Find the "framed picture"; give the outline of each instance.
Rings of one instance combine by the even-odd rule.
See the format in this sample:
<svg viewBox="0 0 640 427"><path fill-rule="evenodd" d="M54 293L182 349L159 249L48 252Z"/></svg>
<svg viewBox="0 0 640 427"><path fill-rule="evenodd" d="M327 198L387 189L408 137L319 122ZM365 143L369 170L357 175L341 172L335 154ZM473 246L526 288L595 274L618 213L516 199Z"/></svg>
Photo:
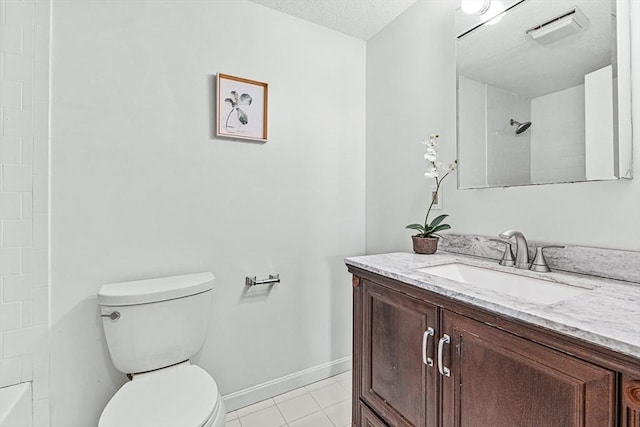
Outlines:
<svg viewBox="0 0 640 427"><path fill-rule="evenodd" d="M216 86L217 118L216 136L245 139L260 141L267 141L268 84L239 77L218 73Z"/></svg>

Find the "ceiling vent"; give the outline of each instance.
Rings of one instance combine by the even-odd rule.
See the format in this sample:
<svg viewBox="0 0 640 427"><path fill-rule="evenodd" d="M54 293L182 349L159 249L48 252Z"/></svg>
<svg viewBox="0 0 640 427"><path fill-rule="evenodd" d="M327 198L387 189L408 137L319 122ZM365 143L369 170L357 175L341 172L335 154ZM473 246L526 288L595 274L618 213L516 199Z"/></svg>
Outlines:
<svg viewBox="0 0 640 427"><path fill-rule="evenodd" d="M549 44L563 38L583 31L589 25L589 20L583 12L577 6L575 8L534 27L527 30L526 34L531 37L536 41L542 44Z"/></svg>

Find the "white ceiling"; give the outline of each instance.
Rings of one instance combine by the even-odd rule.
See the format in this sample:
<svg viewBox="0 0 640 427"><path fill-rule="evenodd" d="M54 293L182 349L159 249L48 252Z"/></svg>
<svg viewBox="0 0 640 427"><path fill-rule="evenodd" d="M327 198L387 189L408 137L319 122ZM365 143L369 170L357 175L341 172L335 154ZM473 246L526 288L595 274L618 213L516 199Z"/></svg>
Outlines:
<svg viewBox="0 0 640 427"><path fill-rule="evenodd" d="M368 40L418 0L250 0L254 2L282 12L320 25L363 40Z"/></svg>

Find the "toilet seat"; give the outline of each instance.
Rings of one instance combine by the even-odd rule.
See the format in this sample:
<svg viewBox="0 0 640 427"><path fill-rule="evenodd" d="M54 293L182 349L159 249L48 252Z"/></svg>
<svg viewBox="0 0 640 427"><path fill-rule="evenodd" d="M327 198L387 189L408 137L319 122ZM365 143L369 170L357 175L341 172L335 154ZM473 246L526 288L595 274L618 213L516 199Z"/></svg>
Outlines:
<svg viewBox="0 0 640 427"><path fill-rule="evenodd" d="M221 403L217 386L214 380L208 373L198 366L187 364L181 364L176 366L134 376L133 380L127 383L114 395L105 408L100 418L98 427L205 427L219 410Z"/></svg>

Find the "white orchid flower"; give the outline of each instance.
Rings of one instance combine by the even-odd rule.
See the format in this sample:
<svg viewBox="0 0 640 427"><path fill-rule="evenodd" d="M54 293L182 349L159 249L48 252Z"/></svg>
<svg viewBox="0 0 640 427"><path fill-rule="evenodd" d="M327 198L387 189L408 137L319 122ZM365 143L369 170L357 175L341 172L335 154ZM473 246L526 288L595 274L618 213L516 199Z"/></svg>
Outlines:
<svg viewBox="0 0 640 427"><path fill-rule="evenodd" d="M436 162L437 158L437 154L435 154L427 152L424 156L424 159L432 163Z"/></svg>
<svg viewBox="0 0 640 427"><path fill-rule="evenodd" d="M438 172L436 168L432 168L434 169L429 170L426 172L424 174L425 177L430 179L433 178L437 178L438 176Z"/></svg>

